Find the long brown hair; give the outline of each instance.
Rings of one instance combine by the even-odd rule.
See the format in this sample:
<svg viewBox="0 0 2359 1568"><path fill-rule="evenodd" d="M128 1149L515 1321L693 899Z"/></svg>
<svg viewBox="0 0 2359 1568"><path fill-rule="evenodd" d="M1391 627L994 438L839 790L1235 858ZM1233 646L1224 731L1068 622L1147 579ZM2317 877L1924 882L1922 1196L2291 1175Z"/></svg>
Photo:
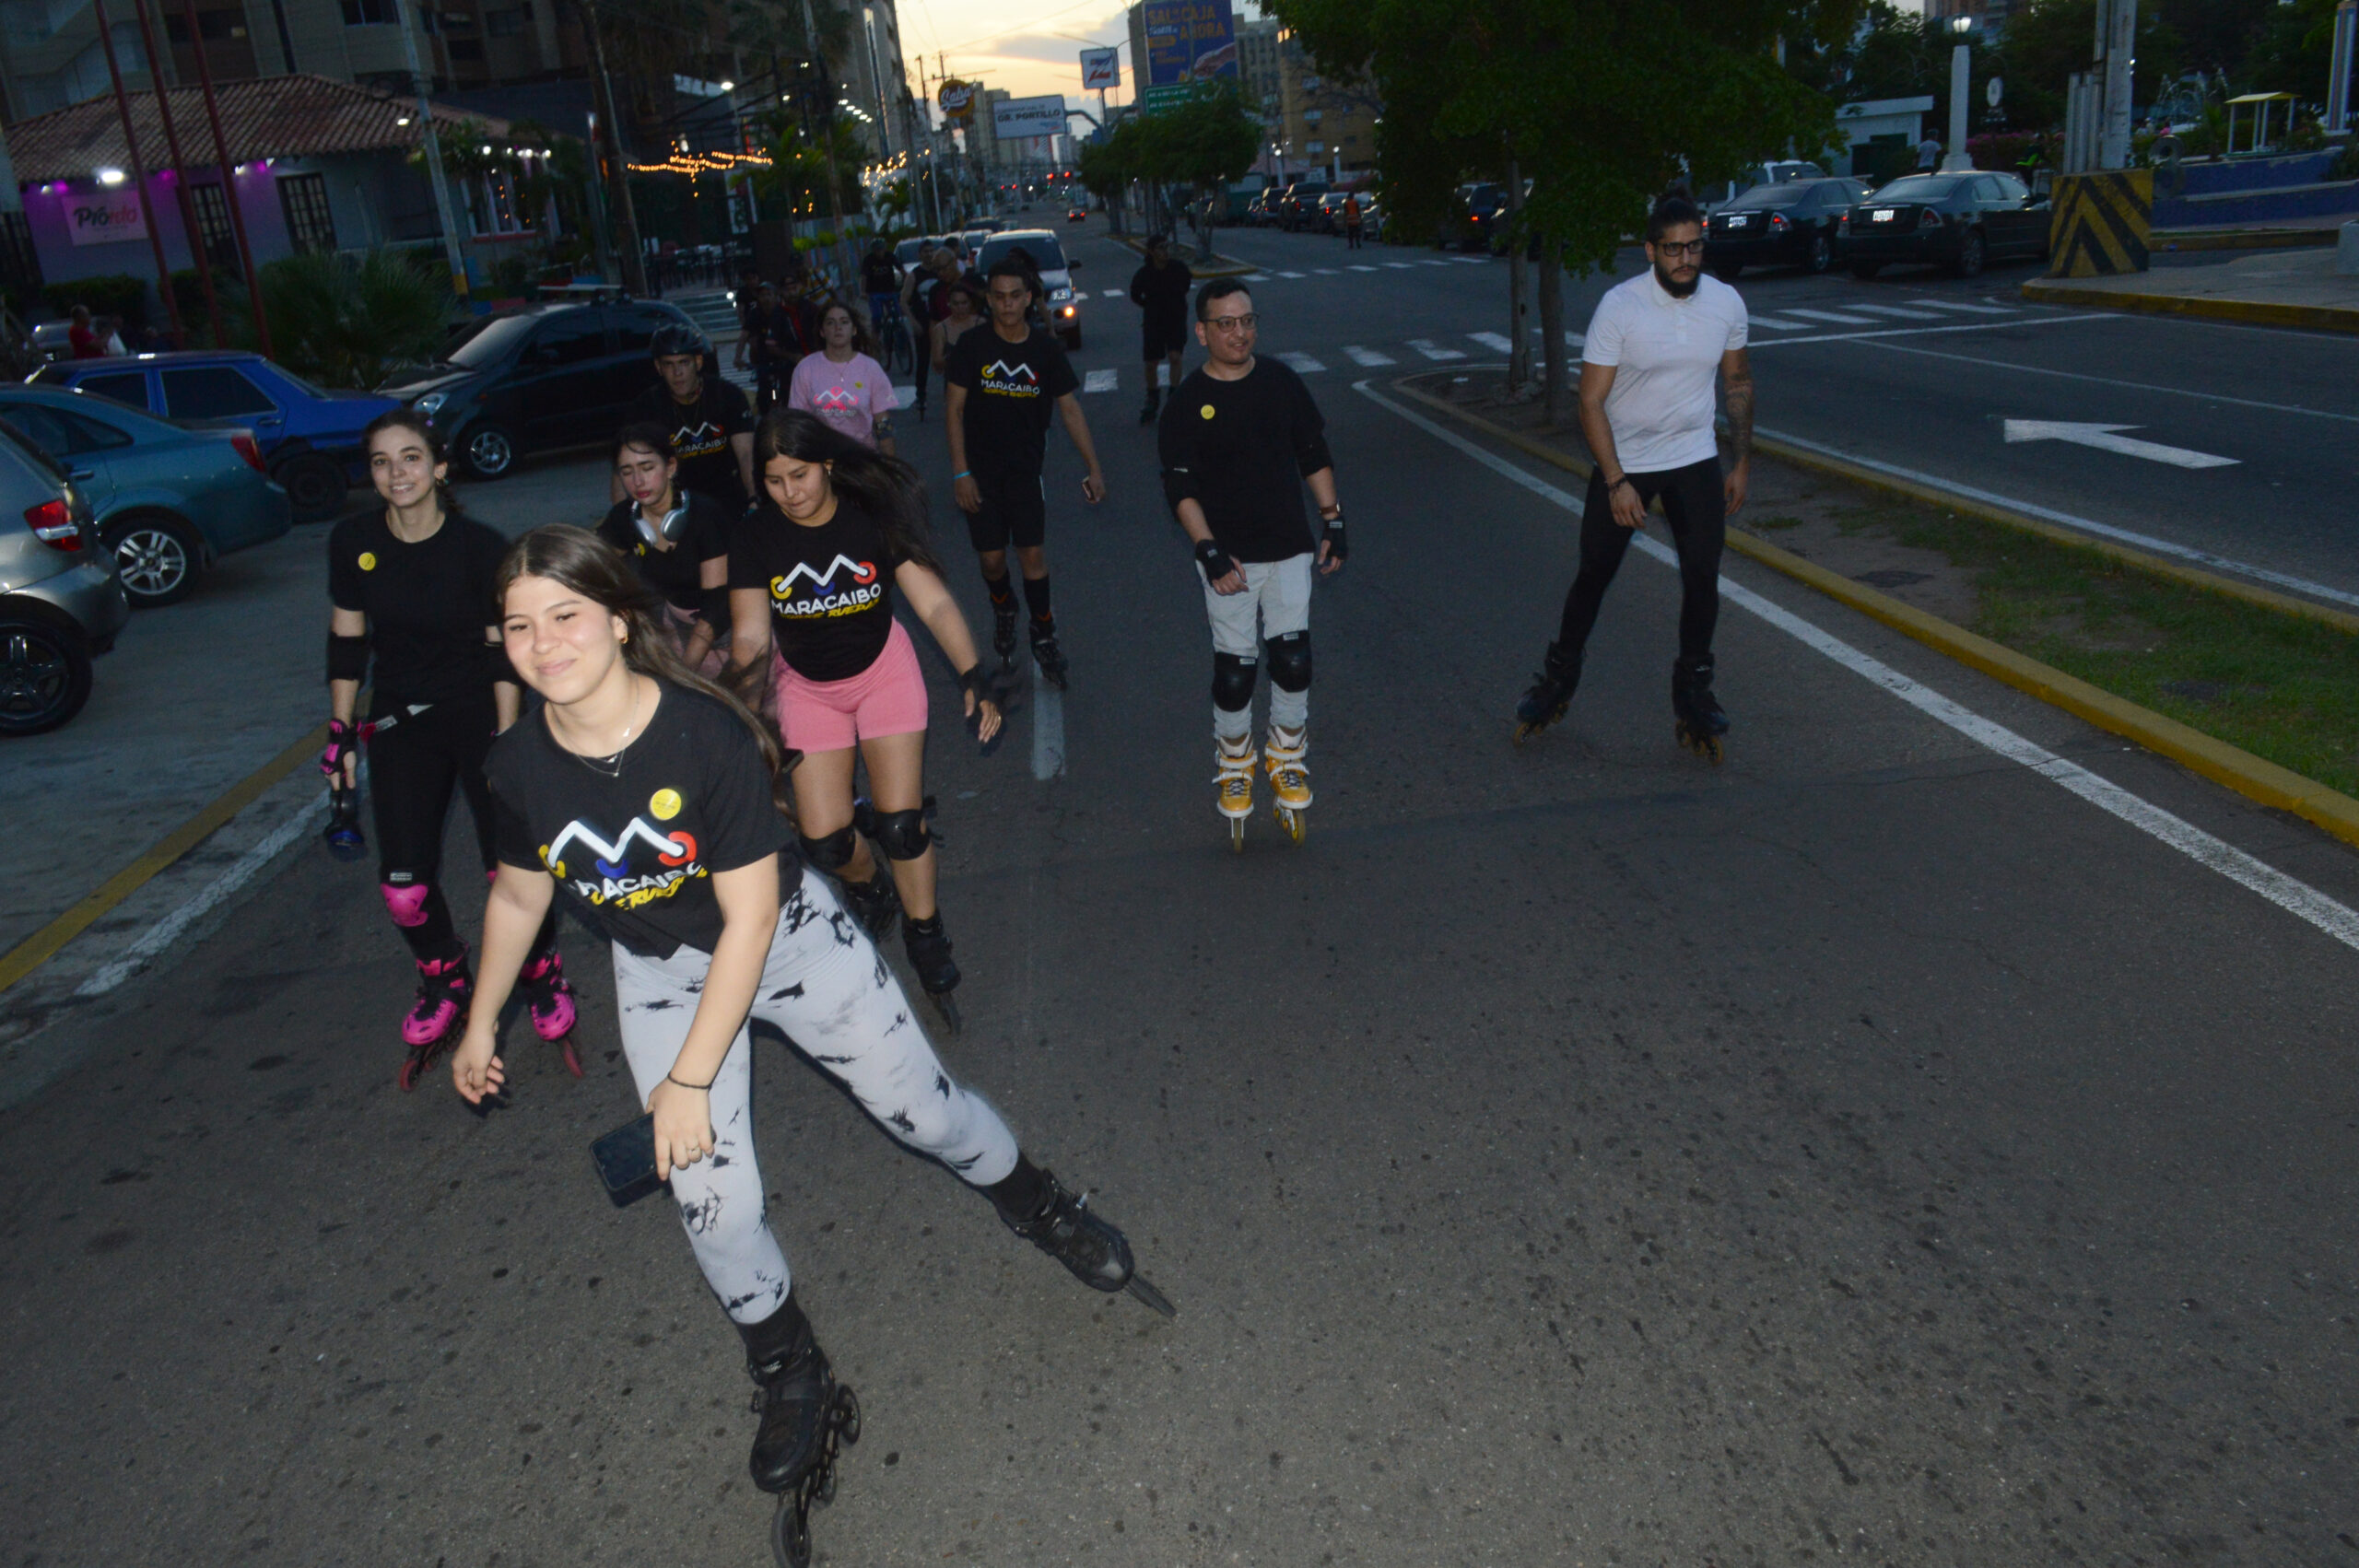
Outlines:
<svg viewBox="0 0 2359 1568"><path fill-rule="evenodd" d="M800 462L830 464L829 485L838 497L847 498L869 516L898 556L938 574L942 571L927 523L927 496L918 472L906 462L881 453L837 429L808 412L779 405L765 415L755 436L755 464L759 476L772 459L783 456Z"/></svg>
<svg viewBox="0 0 2359 1568"><path fill-rule="evenodd" d="M774 801L783 803L784 775L800 756L788 755L768 725L730 691L690 668L677 650L663 598L640 579L624 556L593 533L574 526L552 523L534 530L518 539L502 559L496 577L496 597L504 611L506 591L520 578L529 576L549 580L625 620L629 633L621 649L626 666L633 672L707 697L725 707L755 738L770 778Z"/></svg>

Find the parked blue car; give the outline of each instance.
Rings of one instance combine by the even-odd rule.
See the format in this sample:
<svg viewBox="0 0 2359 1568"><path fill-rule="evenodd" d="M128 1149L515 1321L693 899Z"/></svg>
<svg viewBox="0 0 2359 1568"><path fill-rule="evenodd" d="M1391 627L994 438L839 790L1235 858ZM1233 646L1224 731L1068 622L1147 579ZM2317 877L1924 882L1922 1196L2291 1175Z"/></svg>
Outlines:
<svg viewBox="0 0 2359 1568"><path fill-rule="evenodd" d="M399 399L357 392L322 390L259 355L246 352L171 352L111 358L59 361L44 366L29 379L34 384L75 388L180 422L246 427L254 432L270 476L287 490L298 521L330 521L343 513L348 486L369 478L359 439L366 425L378 415L402 405Z"/></svg>
<svg viewBox="0 0 2359 1568"><path fill-rule="evenodd" d="M133 606L152 607L174 603L191 592L203 568L222 556L286 535L292 521L288 494L266 475L256 439L248 429L183 428L83 392L33 385L0 386L0 422L55 463L88 506L99 543L108 551Z"/></svg>

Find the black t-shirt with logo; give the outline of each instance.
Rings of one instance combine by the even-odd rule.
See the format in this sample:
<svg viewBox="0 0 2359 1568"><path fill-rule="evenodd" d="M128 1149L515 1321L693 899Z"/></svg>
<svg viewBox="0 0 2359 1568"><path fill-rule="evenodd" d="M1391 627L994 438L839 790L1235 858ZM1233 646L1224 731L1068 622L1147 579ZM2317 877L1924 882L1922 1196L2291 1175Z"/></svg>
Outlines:
<svg viewBox="0 0 2359 1568"><path fill-rule="evenodd" d="M597 535L630 559L640 579L683 612L701 609L706 592L699 580L704 561L727 555L733 518L715 502L697 492L675 489L675 498L687 509L682 528L669 551L650 545L637 521L637 504L628 498L612 509L597 528Z"/></svg>
<svg viewBox="0 0 2359 1568"><path fill-rule="evenodd" d="M967 390L964 417L965 450L969 469L980 480L1037 480L1045 461L1045 439L1055 400L1077 391L1080 384L1061 345L1045 330L1035 325L1022 343L1008 343L989 322L961 336L945 357L945 382Z"/></svg>
<svg viewBox="0 0 2359 1568"><path fill-rule="evenodd" d="M1280 361L1257 357L1250 372L1238 380L1218 380L1201 369L1185 377L1163 411L1157 434L1167 497L1175 508L1185 497L1201 504L1216 544L1238 561L1263 563L1286 559L1316 548L1303 498L1303 478L1332 465L1321 416L1299 374Z"/></svg>
<svg viewBox="0 0 2359 1568"><path fill-rule="evenodd" d="M682 945L710 954L724 925L710 878L779 854L792 841L792 826L773 805L769 777L757 744L740 719L708 696L659 684L660 700L643 730L622 752L616 777L560 747L548 731L545 708L514 725L493 744L487 766L499 860L520 868L547 870L587 922L634 954L664 959ZM792 885L798 863L789 855L781 860L781 892Z"/></svg>
<svg viewBox="0 0 2359 1568"><path fill-rule="evenodd" d="M676 481L680 488L707 496L734 518L747 503L731 437L752 434L757 424L744 391L708 373L696 402L683 404L672 397L668 388L659 384L641 392L631 406L627 422L653 422L669 431L679 466Z"/></svg>
<svg viewBox="0 0 2359 1568"><path fill-rule="evenodd" d="M866 670L883 651L892 626L892 582L902 558L893 552L876 521L840 495L834 514L824 525L799 525L767 502L742 521L731 536L729 587L762 590L769 599L776 647L791 669L809 681L828 682L848 679Z"/></svg>
<svg viewBox="0 0 2359 1568"><path fill-rule="evenodd" d="M371 717L380 717L405 706L488 698L494 679L515 679L497 648L487 647L486 631L501 618L493 594L497 570L509 543L491 529L461 514L448 514L440 527L424 541L405 544L393 533L382 509L374 509L340 519L329 534L329 595L335 608L362 612L368 618L371 657Z"/></svg>

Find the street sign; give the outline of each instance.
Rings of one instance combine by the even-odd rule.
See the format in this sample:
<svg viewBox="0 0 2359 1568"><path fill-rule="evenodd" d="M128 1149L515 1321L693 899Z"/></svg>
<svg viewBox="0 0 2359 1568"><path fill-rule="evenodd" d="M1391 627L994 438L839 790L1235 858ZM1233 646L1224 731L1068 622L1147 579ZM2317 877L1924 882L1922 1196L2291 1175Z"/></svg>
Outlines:
<svg viewBox="0 0 2359 1568"><path fill-rule="evenodd" d="M2010 444L2046 440L2058 440L2192 470L2238 465L2239 460L2123 437L2114 432L2139 427L2134 426L2008 419L2004 421L2004 440Z"/></svg>
<svg viewBox="0 0 2359 1568"><path fill-rule="evenodd" d="M1236 78L1240 75L1238 50L1229 0L1142 0L1141 17L1147 58L1133 64L1148 88L1188 85L1220 77Z"/></svg>
<svg viewBox="0 0 2359 1568"><path fill-rule="evenodd" d="M1107 90L1119 88L1121 82L1119 48L1087 49L1081 53L1082 87L1086 90Z"/></svg>
<svg viewBox="0 0 2359 1568"><path fill-rule="evenodd" d="M1994 76L1987 80L1985 91L1986 104L1994 110L2001 104L2003 93L2003 78Z"/></svg>
<svg viewBox="0 0 2359 1568"><path fill-rule="evenodd" d="M1061 94L998 100L992 104L993 133L1001 139L1017 139L1062 135L1066 127L1065 101Z"/></svg>

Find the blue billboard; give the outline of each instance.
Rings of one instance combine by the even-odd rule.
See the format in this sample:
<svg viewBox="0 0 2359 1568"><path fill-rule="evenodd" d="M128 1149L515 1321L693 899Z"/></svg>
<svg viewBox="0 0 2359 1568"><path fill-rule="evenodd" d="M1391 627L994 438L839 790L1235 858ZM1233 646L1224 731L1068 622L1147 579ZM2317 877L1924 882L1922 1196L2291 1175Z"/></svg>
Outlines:
<svg viewBox="0 0 2359 1568"><path fill-rule="evenodd" d="M1218 78L1236 78L1240 75L1239 53L1229 0L1145 0L1141 8L1145 51L1144 62L1135 62L1146 88L1186 88Z"/></svg>

